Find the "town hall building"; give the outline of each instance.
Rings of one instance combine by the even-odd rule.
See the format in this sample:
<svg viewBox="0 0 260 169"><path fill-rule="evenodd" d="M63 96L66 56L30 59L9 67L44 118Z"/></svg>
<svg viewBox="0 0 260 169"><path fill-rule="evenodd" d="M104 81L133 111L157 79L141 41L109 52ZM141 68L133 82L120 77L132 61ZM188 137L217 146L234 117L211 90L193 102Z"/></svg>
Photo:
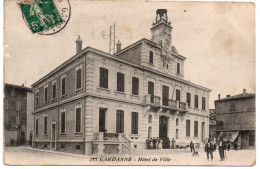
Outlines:
<svg viewBox="0 0 260 169"><path fill-rule="evenodd" d="M157 9L156 14L156 19L151 28L151 40L142 39L122 49L120 43L117 44L117 52L113 55L91 47L82 48L82 41L79 36L76 42L76 54L32 85L34 93L34 126L33 147L38 148L89 155L96 154L109 154L128 153L132 151L146 149L146 139L155 137L175 139L176 147L187 146L192 140L196 146L202 146L203 141L209 137L209 94L211 90L184 79L184 63L186 58L180 54L172 44L172 27L168 19L166 9Z"/></svg>

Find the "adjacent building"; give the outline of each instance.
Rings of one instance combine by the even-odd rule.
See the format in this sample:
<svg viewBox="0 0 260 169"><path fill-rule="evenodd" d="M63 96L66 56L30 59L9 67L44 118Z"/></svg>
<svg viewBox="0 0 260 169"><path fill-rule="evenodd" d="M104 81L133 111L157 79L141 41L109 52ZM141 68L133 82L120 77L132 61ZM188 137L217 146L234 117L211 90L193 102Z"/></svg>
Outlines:
<svg viewBox="0 0 260 169"><path fill-rule="evenodd" d="M34 107L33 106L33 93L32 89L24 86L25 85L19 86L11 84L4 84L4 136L5 144L6 146L15 145L29 144L30 140L32 140L33 122L33 115L32 115ZM31 138L30 135L30 131L31 133Z"/></svg>
<svg viewBox="0 0 260 169"><path fill-rule="evenodd" d="M167 17L167 10L159 9L156 13L156 21L152 24L151 31L152 36L150 40L144 38L122 49L120 43L117 44L117 52L113 55L91 47L82 48L82 41L79 36L76 42L76 54L32 85L34 93L34 133L33 146L37 148L50 149L89 155L92 154L127 153L136 149L146 149L146 139L154 137L176 139L176 147L189 145L191 139L198 147L209 135L209 94L211 90L202 86L184 80L184 65L186 58L178 53L176 49L172 44L172 27Z"/></svg>
<svg viewBox="0 0 260 169"><path fill-rule="evenodd" d="M215 101L216 122L217 126L216 130L218 138L218 140L223 139L223 141L230 141L231 143L238 142L238 146L240 149L255 148L255 128L256 130L255 124L256 120L255 111L255 94L247 93L245 88L242 93L234 96L227 95L227 97L221 99L219 94L219 99Z"/></svg>
<svg viewBox="0 0 260 169"><path fill-rule="evenodd" d="M210 139L215 141L216 139L216 116L215 109L209 109L209 137Z"/></svg>

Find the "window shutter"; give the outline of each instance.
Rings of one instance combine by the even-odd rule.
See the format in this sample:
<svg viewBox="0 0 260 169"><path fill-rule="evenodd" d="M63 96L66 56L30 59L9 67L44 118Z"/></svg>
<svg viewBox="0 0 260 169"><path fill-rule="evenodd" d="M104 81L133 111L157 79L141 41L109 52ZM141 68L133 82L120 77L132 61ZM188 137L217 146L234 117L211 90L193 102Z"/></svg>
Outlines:
<svg viewBox="0 0 260 169"><path fill-rule="evenodd" d="M76 89L80 89L81 87L81 76L82 72L81 74L81 69L78 69L76 72Z"/></svg>
<svg viewBox="0 0 260 169"><path fill-rule="evenodd" d="M76 132L81 132L81 108L77 108L76 111Z"/></svg>
<svg viewBox="0 0 260 169"><path fill-rule="evenodd" d="M186 136L189 137L190 137L190 120L186 120Z"/></svg>

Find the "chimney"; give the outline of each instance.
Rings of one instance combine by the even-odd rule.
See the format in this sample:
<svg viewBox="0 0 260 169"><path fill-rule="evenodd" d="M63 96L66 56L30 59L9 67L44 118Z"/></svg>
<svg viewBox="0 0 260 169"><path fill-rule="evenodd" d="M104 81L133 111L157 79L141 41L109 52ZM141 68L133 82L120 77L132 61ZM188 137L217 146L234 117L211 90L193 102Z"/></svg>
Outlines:
<svg viewBox="0 0 260 169"><path fill-rule="evenodd" d="M80 39L80 35L78 35L78 39L75 41L76 45L76 54L80 52L82 49L82 42L84 42Z"/></svg>
<svg viewBox="0 0 260 169"><path fill-rule="evenodd" d="M243 94L245 94L246 93L246 89L243 89Z"/></svg>
<svg viewBox="0 0 260 169"><path fill-rule="evenodd" d="M218 95L218 99L220 99L221 95L219 93Z"/></svg>
<svg viewBox="0 0 260 169"><path fill-rule="evenodd" d="M121 43L118 39L118 41L116 45L116 52L122 51L121 50Z"/></svg>
<svg viewBox="0 0 260 169"><path fill-rule="evenodd" d="M225 96L228 97L230 97L230 95Z"/></svg>

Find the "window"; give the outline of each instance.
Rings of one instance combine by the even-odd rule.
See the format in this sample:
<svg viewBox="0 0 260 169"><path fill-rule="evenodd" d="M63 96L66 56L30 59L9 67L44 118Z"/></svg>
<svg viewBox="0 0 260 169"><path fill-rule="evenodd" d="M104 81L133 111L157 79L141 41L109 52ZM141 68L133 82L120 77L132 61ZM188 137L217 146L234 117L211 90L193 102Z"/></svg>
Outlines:
<svg viewBox="0 0 260 169"><path fill-rule="evenodd" d="M176 122L176 126L179 126L179 119L177 117Z"/></svg>
<svg viewBox="0 0 260 169"><path fill-rule="evenodd" d="M187 93L187 102L188 106L191 106L191 94L189 93Z"/></svg>
<svg viewBox="0 0 260 169"><path fill-rule="evenodd" d="M79 66L77 69L76 67L76 89L81 89L82 83L82 70Z"/></svg>
<svg viewBox="0 0 260 169"><path fill-rule="evenodd" d="M152 64L153 64L153 53L154 52L150 51L149 58L149 63Z"/></svg>
<svg viewBox="0 0 260 169"><path fill-rule="evenodd" d="M139 95L139 78L133 77L132 78L132 94L135 95Z"/></svg>
<svg viewBox="0 0 260 169"><path fill-rule="evenodd" d="M236 110L235 105L236 104L232 103L230 105L230 111L235 111Z"/></svg>
<svg viewBox="0 0 260 169"><path fill-rule="evenodd" d="M61 134L64 134L66 131L66 115L64 110L62 113L61 111Z"/></svg>
<svg viewBox="0 0 260 169"><path fill-rule="evenodd" d="M65 144L61 144L61 149L64 149L65 148Z"/></svg>
<svg viewBox="0 0 260 169"><path fill-rule="evenodd" d="M177 63L177 74L180 74L180 63Z"/></svg>
<svg viewBox="0 0 260 169"><path fill-rule="evenodd" d="M198 121L194 121L194 137L198 137Z"/></svg>
<svg viewBox="0 0 260 169"><path fill-rule="evenodd" d="M47 116L44 116L44 135L47 135Z"/></svg>
<svg viewBox="0 0 260 169"><path fill-rule="evenodd" d="M38 119L36 119L35 126L35 134L38 135Z"/></svg>
<svg viewBox="0 0 260 169"><path fill-rule="evenodd" d="M195 95L195 106L194 104L195 108L198 108L198 95Z"/></svg>
<svg viewBox="0 0 260 169"><path fill-rule="evenodd" d="M150 101L152 103L154 103L154 83L149 81L148 82L148 94L152 95L151 96Z"/></svg>
<svg viewBox="0 0 260 169"><path fill-rule="evenodd" d="M66 77L62 77L61 82L61 94L62 96L66 94Z"/></svg>
<svg viewBox="0 0 260 169"><path fill-rule="evenodd" d="M178 89L176 89L176 101L179 101L180 103L180 96L181 98L180 91L179 89Z"/></svg>
<svg viewBox="0 0 260 169"><path fill-rule="evenodd" d="M149 115L148 118L148 123L152 123L152 115Z"/></svg>
<svg viewBox="0 0 260 169"><path fill-rule="evenodd" d="M132 120L131 125L132 123L132 128L131 133L134 134L138 134L138 113L136 112L132 112Z"/></svg>
<svg viewBox="0 0 260 169"><path fill-rule="evenodd" d="M118 72L117 75L117 91L122 92L124 92L124 74Z"/></svg>
<svg viewBox="0 0 260 169"><path fill-rule="evenodd" d="M179 129L176 129L176 139L179 139Z"/></svg>
<svg viewBox="0 0 260 169"><path fill-rule="evenodd" d="M56 87L57 89L56 85L56 81L52 83L52 99L56 99Z"/></svg>
<svg viewBox="0 0 260 169"><path fill-rule="evenodd" d="M17 111L21 110L21 103L22 102L18 101L16 103L16 109Z"/></svg>
<svg viewBox="0 0 260 169"><path fill-rule="evenodd" d="M47 103L48 101L48 86L45 86L44 89L44 102Z"/></svg>
<svg viewBox="0 0 260 169"><path fill-rule="evenodd" d="M117 110L116 115L116 133L124 133L124 111L122 110Z"/></svg>
<svg viewBox="0 0 260 169"><path fill-rule="evenodd" d="M162 89L162 105L167 106L169 106L169 87L168 86L164 86L163 84Z"/></svg>
<svg viewBox="0 0 260 169"><path fill-rule="evenodd" d="M75 147L77 150L81 149L81 146L80 145L76 145Z"/></svg>
<svg viewBox="0 0 260 169"><path fill-rule="evenodd" d="M186 136L189 137L190 137L190 120L186 120Z"/></svg>
<svg viewBox="0 0 260 169"><path fill-rule="evenodd" d="M108 89L108 69L107 69L100 67L100 85L98 85L102 88L104 88Z"/></svg>
<svg viewBox="0 0 260 169"><path fill-rule="evenodd" d="M15 90L13 89L11 89L11 96L14 97L15 97Z"/></svg>
<svg viewBox="0 0 260 169"><path fill-rule="evenodd" d="M205 97L202 97L202 110L205 110L206 105L206 101Z"/></svg>
<svg viewBox="0 0 260 169"><path fill-rule="evenodd" d="M39 104L39 91L36 91L36 98L35 102L37 103L35 103L37 107Z"/></svg>
<svg viewBox="0 0 260 169"><path fill-rule="evenodd" d="M76 108L76 132L81 132L81 108Z"/></svg>

